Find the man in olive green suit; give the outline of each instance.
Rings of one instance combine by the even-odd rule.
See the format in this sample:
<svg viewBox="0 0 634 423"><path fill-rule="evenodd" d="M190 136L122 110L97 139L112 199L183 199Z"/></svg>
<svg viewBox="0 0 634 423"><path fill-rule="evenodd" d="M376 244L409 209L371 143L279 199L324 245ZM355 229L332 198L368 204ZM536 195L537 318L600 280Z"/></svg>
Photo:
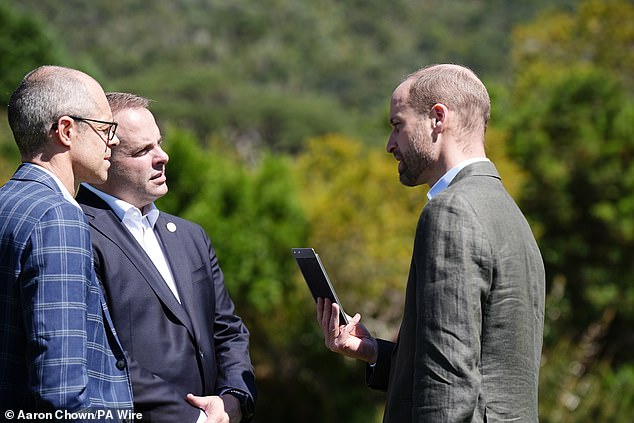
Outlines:
<svg viewBox="0 0 634 423"><path fill-rule="evenodd" d="M418 222L401 326L396 343L373 338L356 315L347 326L339 326L339 306L319 299L317 311L327 347L333 351L369 362L366 375L369 387L388 390L384 422L395 423L420 422L491 422L506 421L537 422L538 375L542 343L545 281L543 261L528 223L503 186L497 169L485 156L485 131L490 112L490 101L486 88L471 70L456 65L434 65L420 70L409 76L396 88L391 99L390 120L392 131L386 149L397 159L401 183L410 186L429 184L428 202Z"/></svg>

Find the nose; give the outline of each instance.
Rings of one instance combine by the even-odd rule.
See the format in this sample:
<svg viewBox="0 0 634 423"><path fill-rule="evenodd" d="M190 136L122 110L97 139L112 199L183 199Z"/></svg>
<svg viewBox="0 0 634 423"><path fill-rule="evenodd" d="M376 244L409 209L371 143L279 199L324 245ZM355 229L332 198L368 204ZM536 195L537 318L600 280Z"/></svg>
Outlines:
<svg viewBox="0 0 634 423"><path fill-rule="evenodd" d="M169 160L169 155L160 147L162 146L157 146L157 162L159 163L166 164Z"/></svg>
<svg viewBox="0 0 634 423"><path fill-rule="evenodd" d="M120 142L120 141L116 134L115 134L112 140L107 141L107 146L111 148L114 146L118 145Z"/></svg>
<svg viewBox="0 0 634 423"><path fill-rule="evenodd" d="M387 153L392 154L395 149L396 149L397 145L396 141L395 141L393 133L391 133L389 137L387 142L386 149Z"/></svg>

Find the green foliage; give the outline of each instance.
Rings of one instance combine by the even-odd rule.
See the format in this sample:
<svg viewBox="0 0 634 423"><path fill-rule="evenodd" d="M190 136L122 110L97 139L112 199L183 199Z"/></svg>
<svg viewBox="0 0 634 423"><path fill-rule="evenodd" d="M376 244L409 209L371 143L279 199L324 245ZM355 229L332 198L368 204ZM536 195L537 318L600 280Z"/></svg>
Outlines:
<svg viewBox="0 0 634 423"><path fill-rule="evenodd" d="M334 135L310 140L305 151L298 157L296 174L302 190L302 200L310 226L309 244L319 252L326 265L348 313L362 312L366 325L381 336L391 338L396 336L401 317L404 289L408 274L415 228L420 212L426 201L425 191L404 187L399 183L396 162L383 149L362 147L359 142L348 138Z"/></svg>
<svg viewBox="0 0 634 423"><path fill-rule="evenodd" d="M307 138L337 132L373 145L381 144L384 134L383 118L389 93L403 76L430 62L458 62L470 66L485 78L509 79L507 55L512 25L531 18L538 10L568 7L577 0L540 0L510 3L501 0L438 2L422 2L415 0L373 1L220 0L94 1L69 0L64 2L33 0L22 0L15 8L41 17L57 28L66 28L69 21L74 22L73 31L60 31L59 35L73 53L73 59L94 62L102 73L97 76L108 90L131 90L156 99L161 120L193 130L203 139L212 134L251 149L272 148L276 151L298 152Z"/></svg>
<svg viewBox="0 0 634 423"><path fill-rule="evenodd" d="M4 184L9 179L20 163L20 155L17 147L13 139L6 116L4 112L0 112L0 185Z"/></svg>
<svg viewBox="0 0 634 423"><path fill-rule="evenodd" d="M164 74L159 68L154 75L128 79L118 90L135 91L135 87L145 86L144 95L155 100L154 108L160 120L178 122L179 126L192 130L201 138L211 135L224 139L229 139L240 149L251 151L268 148L278 151L296 152L306 138L334 131L343 132L370 133L377 130L350 112L344 110L337 99L331 95L311 93L299 93L291 96L279 86L261 84L248 80L241 80L228 84L231 77L225 70L209 67L197 67L184 70L169 86L165 85Z"/></svg>
<svg viewBox="0 0 634 423"><path fill-rule="evenodd" d="M185 131L168 129L165 134L165 146L170 157L167 169L170 192L160 200L158 207L199 223L207 230L217 251L229 291L251 332L251 354L256 367L256 374L260 395L257 421L278 421L281 413L298 421L314 422L331 421L367 422L375 419L377 396L369 393L360 381L362 370L360 364L342 358L325 350L321 333L316 323L314 305L290 252L291 247L307 245L307 221L300 207L297 177L287 158L265 155L256 166L245 166L232 148L215 139L209 148L202 148L197 140ZM310 408L305 402L310 397Z"/></svg>
<svg viewBox="0 0 634 423"><path fill-rule="evenodd" d="M542 367L542 376L540 382L540 421L544 423L627 422L631 420L634 403L634 367L631 363L614 367L602 361L589 369L576 358L578 347L568 339L561 339Z"/></svg>
<svg viewBox="0 0 634 423"><path fill-rule="evenodd" d="M634 172L630 163L634 150L633 103L619 80L606 70L582 64L551 68L546 74L539 68L525 72L516 87L517 109L511 129L511 148L520 163L532 175L527 179L523 196L523 206L538 226L541 236L542 251L551 276L564 275L571 288L569 293L573 303L571 319L588 322L596 318L602 308L612 306L630 314L634 307L629 291L634 274L630 259L634 253Z"/></svg>
<svg viewBox="0 0 634 423"><path fill-rule="evenodd" d="M538 68L545 72L554 67L566 67L572 64L583 64L591 66L599 66L614 75L618 76L629 89L634 89L634 77L631 71L634 67L634 51L631 46L634 35L634 7L630 0L587 0L581 2L575 14L559 12L544 14L540 17L537 24L519 26L514 32L513 62L520 75L528 68Z"/></svg>
<svg viewBox="0 0 634 423"><path fill-rule="evenodd" d="M29 14L16 13L13 9L4 3L0 3L0 70L0 103L6 104L11 94L26 73L40 65L53 63L61 54L62 50L47 31L41 20Z"/></svg>
<svg viewBox="0 0 634 423"><path fill-rule="evenodd" d="M282 304L294 268L289 259L290 246L300 243L305 239L305 226L303 217L294 197L295 188L289 176L285 159L266 155L256 169L248 169L226 148L203 150L194 138L179 130L167 131L166 148L172 159L167 168L171 190L160 204L166 210L198 223L208 231L217 250L223 268L227 275L226 281L229 289L247 308L254 307L258 312L265 313Z"/></svg>
<svg viewBox="0 0 634 423"><path fill-rule="evenodd" d="M634 42L634 5L624 0L589 0L582 3L576 13L544 15L532 25L519 28L515 33L514 61L518 70L511 93L513 112L507 121L510 152L527 173L520 195L521 205L536 231L546 265L549 293L547 300L543 360L540 385L540 415L545 422L629 421L634 412L632 370L634 338L630 329L634 319L634 266L634 172L631 162L634 151L634 110L632 76L634 65L631 55Z"/></svg>

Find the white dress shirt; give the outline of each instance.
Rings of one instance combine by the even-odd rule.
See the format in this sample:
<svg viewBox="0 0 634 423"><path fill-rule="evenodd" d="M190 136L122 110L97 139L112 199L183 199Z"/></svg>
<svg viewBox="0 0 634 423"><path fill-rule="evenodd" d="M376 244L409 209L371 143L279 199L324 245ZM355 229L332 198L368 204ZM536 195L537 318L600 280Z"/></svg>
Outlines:
<svg viewBox="0 0 634 423"><path fill-rule="evenodd" d="M174 280L173 275L154 231L154 226L159 216L159 211L153 203L145 206L143 212L136 207L122 200L103 192L92 186L87 184L82 184L88 189L98 196L108 204L146 253L154 265L161 275L175 297L180 302L180 298Z"/></svg>

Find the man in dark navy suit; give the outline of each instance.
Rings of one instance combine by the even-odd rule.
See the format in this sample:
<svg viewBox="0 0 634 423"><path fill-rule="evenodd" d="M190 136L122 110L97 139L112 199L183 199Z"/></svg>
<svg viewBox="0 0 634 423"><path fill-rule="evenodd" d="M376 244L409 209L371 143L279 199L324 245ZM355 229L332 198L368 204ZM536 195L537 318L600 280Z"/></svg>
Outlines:
<svg viewBox="0 0 634 423"><path fill-rule="evenodd" d="M115 326L129 358L135 411L143 413L144 421L193 423L198 421L235 423L249 421L253 415L255 396L254 375L248 352L250 334L236 312L226 288L216 254L205 231L198 225L160 211L154 206L154 201L167 193L166 166L169 158L161 146L161 134L145 98L125 93L111 93L107 96L118 127L119 148L113 150L108 181L101 185L81 185L77 198L88 218L92 235L96 273L104 288Z"/></svg>

